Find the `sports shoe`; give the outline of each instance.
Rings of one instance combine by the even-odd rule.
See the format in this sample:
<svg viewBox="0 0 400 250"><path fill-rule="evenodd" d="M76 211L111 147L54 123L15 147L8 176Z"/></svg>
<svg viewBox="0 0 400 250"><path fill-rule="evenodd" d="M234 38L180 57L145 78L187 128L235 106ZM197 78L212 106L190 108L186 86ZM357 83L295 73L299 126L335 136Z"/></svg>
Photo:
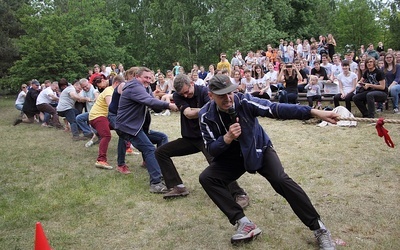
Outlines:
<svg viewBox="0 0 400 250"><path fill-rule="evenodd" d="M397 114L398 112L399 114L399 109L398 108L394 108L393 113Z"/></svg>
<svg viewBox="0 0 400 250"><path fill-rule="evenodd" d="M377 111L375 112L379 113L383 112L382 109L379 108L375 110Z"/></svg>
<svg viewBox="0 0 400 250"><path fill-rule="evenodd" d="M98 168L110 170L114 168L106 162L104 161L96 161L95 166Z"/></svg>
<svg viewBox="0 0 400 250"><path fill-rule="evenodd" d="M237 202L242 208L246 208L249 204L249 199L248 195L244 194L246 195L237 195L235 199L236 200L236 204Z"/></svg>
<svg viewBox="0 0 400 250"><path fill-rule="evenodd" d="M170 111L168 109L164 111L161 115L164 116L170 116Z"/></svg>
<svg viewBox="0 0 400 250"><path fill-rule="evenodd" d="M156 184L151 184L150 187L150 192L153 193L167 193L168 191L168 190L164 183L160 182Z"/></svg>
<svg viewBox="0 0 400 250"><path fill-rule="evenodd" d="M90 147L94 144L93 140L89 140L85 145L85 147Z"/></svg>
<svg viewBox="0 0 400 250"><path fill-rule="evenodd" d="M131 174L131 171L130 171L128 166L127 165L123 165L121 166L117 166L116 170L121 173L124 174Z"/></svg>
<svg viewBox="0 0 400 250"><path fill-rule="evenodd" d="M320 250L336 250L335 245L332 240L331 237L329 230L325 229L319 229L314 231L314 235L318 241L319 247Z"/></svg>
<svg viewBox="0 0 400 250"><path fill-rule="evenodd" d="M146 163L144 160L140 166L145 169L147 169Z"/></svg>
<svg viewBox="0 0 400 250"><path fill-rule="evenodd" d="M174 186L168 193L164 194L163 198L166 199L180 197L186 196L190 193L189 192L186 188L187 187L180 187Z"/></svg>
<svg viewBox="0 0 400 250"><path fill-rule="evenodd" d="M253 239L257 236L262 232L253 222L249 222L239 223L238 221L237 225L237 229L236 233L232 236L231 241L232 244L242 242L247 242Z"/></svg>
<svg viewBox="0 0 400 250"><path fill-rule="evenodd" d="M15 126L21 123L22 121L22 119L18 118L13 122L13 126Z"/></svg>

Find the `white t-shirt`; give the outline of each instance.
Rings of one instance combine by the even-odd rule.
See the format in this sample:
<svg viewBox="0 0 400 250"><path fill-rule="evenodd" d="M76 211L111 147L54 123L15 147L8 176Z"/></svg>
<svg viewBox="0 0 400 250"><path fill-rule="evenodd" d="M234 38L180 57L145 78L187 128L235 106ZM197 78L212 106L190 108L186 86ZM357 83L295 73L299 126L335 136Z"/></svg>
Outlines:
<svg viewBox="0 0 400 250"><path fill-rule="evenodd" d="M15 102L15 105L22 104L24 104L25 100L26 94L24 91L20 91L20 93L19 93Z"/></svg>
<svg viewBox="0 0 400 250"><path fill-rule="evenodd" d="M52 87L48 87L44 89L39 93L39 94L36 101L36 105L47 103L48 104L52 103L53 99L49 96L52 95L56 96L56 93L50 88Z"/></svg>
<svg viewBox="0 0 400 250"><path fill-rule="evenodd" d="M331 68L332 70L332 74L335 75L333 76L337 78L338 75L342 73L343 73L343 72L341 64L337 65L333 64Z"/></svg>
<svg viewBox="0 0 400 250"><path fill-rule="evenodd" d="M206 86L203 80L199 78L195 83L195 85L204 86Z"/></svg>
<svg viewBox="0 0 400 250"><path fill-rule="evenodd" d="M352 61L350 64L350 71L356 73L358 72L358 64L356 62Z"/></svg>
<svg viewBox="0 0 400 250"><path fill-rule="evenodd" d="M357 82L357 76L354 72L350 72L349 76L346 77L343 72L337 76L337 78L342 84L342 88L345 95L349 93L353 88L353 81L355 78Z"/></svg>
<svg viewBox="0 0 400 250"><path fill-rule="evenodd" d="M252 93L254 86L257 82L256 81L252 76L250 80L251 81L247 81L246 77L241 79L241 84L244 84L246 87L246 93Z"/></svg>
<svg viewBox="0 0 400 250"><path fill-rule="evenodd" d="M328 78L331 74L332 72L332 64L330 63L325 64L325 65L321 63L320 66L325 68Z"/></svg>

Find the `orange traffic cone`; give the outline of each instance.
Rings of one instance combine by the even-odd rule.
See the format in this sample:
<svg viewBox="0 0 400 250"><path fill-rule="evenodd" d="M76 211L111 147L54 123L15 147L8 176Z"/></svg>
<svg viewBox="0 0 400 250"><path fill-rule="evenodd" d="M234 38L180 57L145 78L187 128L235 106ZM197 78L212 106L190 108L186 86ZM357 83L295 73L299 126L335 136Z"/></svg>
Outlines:
<svg viewBox="0 0 400 250"><path fill-rule="evenodd" d="M48 242L41 224L42 223L38 222L36 224L35 242L35 246L34 250L52 250Z"/></svg>

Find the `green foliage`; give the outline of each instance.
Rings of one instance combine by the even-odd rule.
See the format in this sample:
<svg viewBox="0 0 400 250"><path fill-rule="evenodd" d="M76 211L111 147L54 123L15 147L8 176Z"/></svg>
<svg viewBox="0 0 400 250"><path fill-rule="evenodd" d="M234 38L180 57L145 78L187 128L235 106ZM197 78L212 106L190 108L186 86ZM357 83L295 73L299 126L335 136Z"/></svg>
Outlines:
<svg viewBox="0 0 400 250"><path fill-rule="evenodd" d="M144 65L154 69L159 67L163 71L172 68L172 63L178 61L188 70L195 63L205 65L218 62L220 52L225 51L230 55L238 49L244 52L250 50L265 49L268 43L275 47L280 38L294 41L297 38L306 39L332 33L336 39L339 52L347 43L357 46L371 42L383 41L387 48L399 49L400 32L399 7L399 0L380 1L372 0L246 0L239 1L229 0L218 2L207 0L200 1L152 0L109 0L87 1L83 0L25 1L8 0L0 2L0 44L2 59L0 63L0 84L17 88L21 83L34 78L41 80L65 77L69 80L86 75L87 69L95 64L123 63L126 67ZM9 77L5 76L9 69Z"/></svg>

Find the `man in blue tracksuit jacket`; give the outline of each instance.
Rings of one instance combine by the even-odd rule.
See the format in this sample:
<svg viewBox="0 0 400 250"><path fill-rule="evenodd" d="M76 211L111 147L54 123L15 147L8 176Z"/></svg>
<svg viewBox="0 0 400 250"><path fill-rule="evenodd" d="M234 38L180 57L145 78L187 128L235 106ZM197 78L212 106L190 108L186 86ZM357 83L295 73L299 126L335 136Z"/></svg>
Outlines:
<svg viewBox="0 0 400 250"><path fill-rule="evenodd" d="M268 136L257 120L257 116L284 119L299 119L304 120L314 116L335 124L339 115L332 112L317 110L310 107L291 104L272 103L268 100L256 98L248 94L236 93L237 85L231 83L228 76L220 74L215 76L210 80L209 93L211 101L200 110L199 115L201 130L204 142L208 151L214 158L211 164L200 175L199 180L204 189L209 196L228 218L231 223L238 226L236 233L231 237L231 242L235 243L250 240L262 232L259 228L245 216L242 208L234 201L227 188L227 184L237 179L246 172L253 173L257 172L268 180L276 192L283 196L288 202L295 213L306 226L313 230L321 249L335 249L329 232L325 227L307 195L300 186L291 179L285 172Z"/></svg>

